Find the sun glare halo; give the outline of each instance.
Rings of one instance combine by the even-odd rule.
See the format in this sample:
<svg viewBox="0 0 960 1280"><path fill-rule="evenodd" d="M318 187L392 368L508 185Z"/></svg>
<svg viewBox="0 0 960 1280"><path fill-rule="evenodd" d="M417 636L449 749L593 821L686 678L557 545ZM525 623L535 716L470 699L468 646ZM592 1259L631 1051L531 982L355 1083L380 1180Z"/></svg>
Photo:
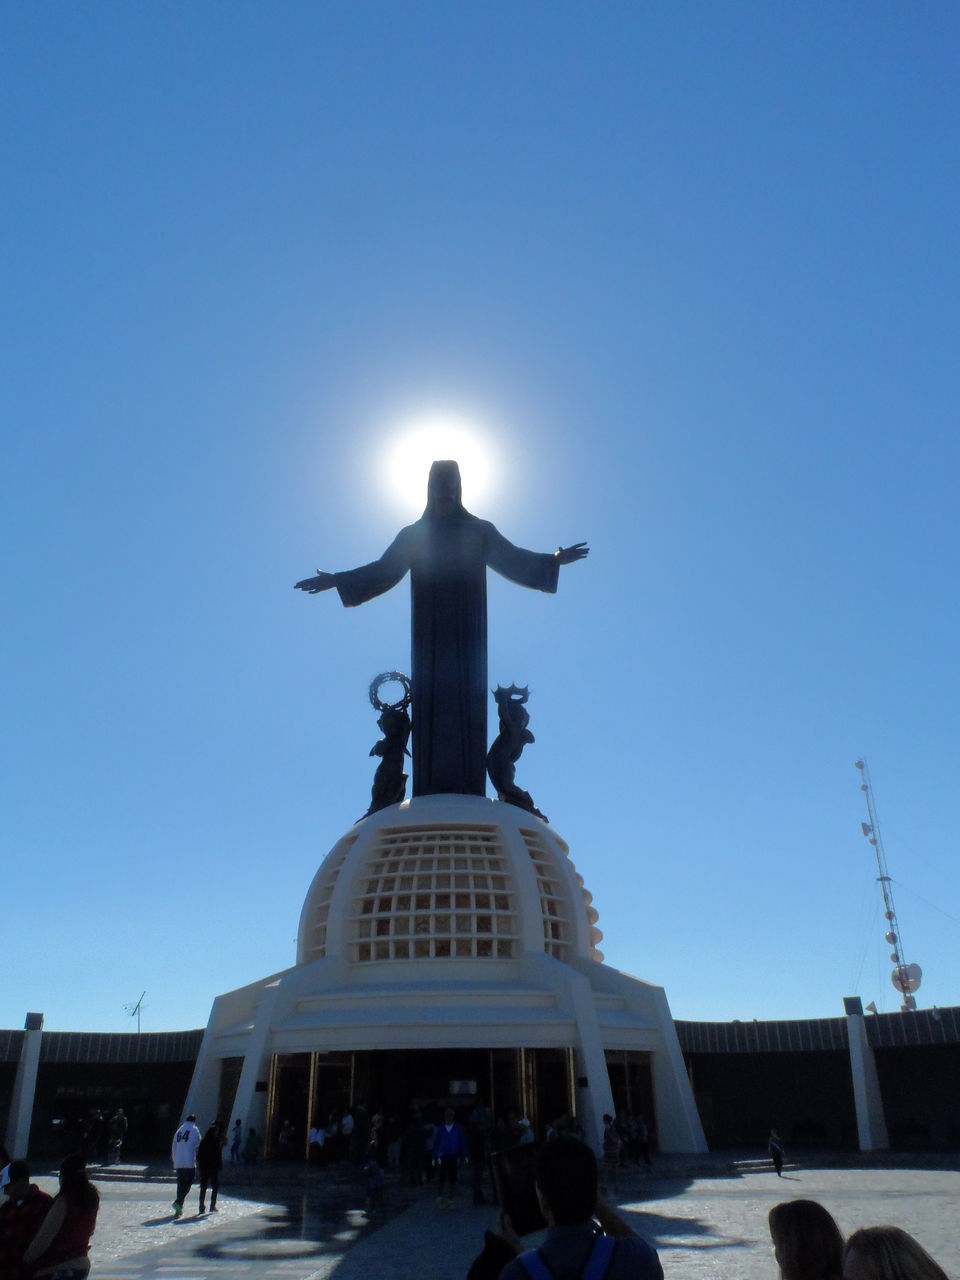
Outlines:
<svg viewBox="0 0 960 1280"><path fill-rule="evenodd" d="M461 474L464 505L469 509L481 505L492 489L494 478L493 449L481 429L464 417L445 413L419 416L401 425L390 436L386 447L383 476L385 487L398 508L410 514L419 514L425 506L430 465L435 459L450 459L458 462Z"/></svg>

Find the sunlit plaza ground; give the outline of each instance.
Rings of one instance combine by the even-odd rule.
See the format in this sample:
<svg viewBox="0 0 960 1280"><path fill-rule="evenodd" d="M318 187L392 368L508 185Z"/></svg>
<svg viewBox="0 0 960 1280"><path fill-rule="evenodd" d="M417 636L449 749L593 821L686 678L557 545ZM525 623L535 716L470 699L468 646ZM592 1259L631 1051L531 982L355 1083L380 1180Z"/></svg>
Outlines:
<svg viewBox="0 0 960 1280"><path fill-rule="evenodd" d="M271 1166L235 1173L227 1168L216 1215L199 1218L196 1188L191 1191L182 1220L172 1220L173 1178L163 1170L127 1165L92 1174L103 1196L100 1219L92 1248L93 1275L101 1280L197 1280L209 1276L304 1280L308 1277L361 1280L462 1280L482 1244L483 1230L494 1223L494 1210L471 1206L469 1186L461 1184L457 1209L441 1214L430 1191L412 1192L390 1183L387 1220L376 1227L365 1222L362 1180L341 1171L330 1173ZM781 1180L762 1161L706 1157L688 1163L672 1158L662 1174L624 1173L617 1201L628 1220L659 1249L666 1277L726 1277L738 1280L776 1280L777 1273L765 1220L769 1208L783 1198L802 1197L820 1200L834 1215L845 1234L862 1225L891 1221L913 1233L950 1275L960 1274L960 1234L956 1229L960 1171L945 1161L926 1168L923 1161L871 1164L856 1156L849 1163L817 1164L814 1157L788 1165ZM39 1184L52 1191L53 1178L40 1175Z"/></svg>

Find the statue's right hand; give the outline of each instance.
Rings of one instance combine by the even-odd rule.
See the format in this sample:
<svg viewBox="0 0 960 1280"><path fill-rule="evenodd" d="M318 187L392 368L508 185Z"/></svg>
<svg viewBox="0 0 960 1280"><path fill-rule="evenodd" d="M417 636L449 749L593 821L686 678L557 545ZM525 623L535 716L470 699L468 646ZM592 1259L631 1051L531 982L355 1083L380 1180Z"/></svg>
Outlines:
<svg viewBox="0 0 960 1280"><path fill-rule="evenodd" d="M331 589L335 586L335 575L319 570L316 576L298 581L295 585L295 589L300 589L310 594L314 594Z"/></svg>

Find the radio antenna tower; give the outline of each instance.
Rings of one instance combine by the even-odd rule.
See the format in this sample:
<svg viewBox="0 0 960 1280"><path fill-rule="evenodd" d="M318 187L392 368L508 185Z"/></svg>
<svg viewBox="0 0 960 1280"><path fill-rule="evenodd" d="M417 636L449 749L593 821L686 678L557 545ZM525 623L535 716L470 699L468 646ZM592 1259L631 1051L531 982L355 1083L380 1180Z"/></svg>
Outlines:
<svg viewBox="0 0 960 1280"><path fill-rule="evenodd" d="M861 822L862 833L874 848L887 925L885 939L892 947L890 958L894 965L891 975L891 983L902 995L901 1013L917 1009L915 993L921 983L922 971L919 965L905 963L899 924L897 919L892 889L892 882L887 868L869 773L865 760L861 758L854 763L861 775L861 790L865 796L869 822Z"/></svg>
<svg viewBox="0 0 960 1280"><path fill-rule="evenodd" d="M136 1015L137 1021L137 1033L140 1034L141 1026L141 1013L143 1002L146 993L145 989L136 1003L123 1005L125 1012L132 1017Z"/></svg>

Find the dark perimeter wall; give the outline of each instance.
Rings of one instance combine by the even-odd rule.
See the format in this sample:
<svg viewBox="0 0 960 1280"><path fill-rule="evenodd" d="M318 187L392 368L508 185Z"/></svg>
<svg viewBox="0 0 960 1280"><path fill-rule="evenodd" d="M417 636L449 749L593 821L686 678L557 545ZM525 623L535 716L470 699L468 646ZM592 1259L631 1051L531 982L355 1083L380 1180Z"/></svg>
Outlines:
<svg viewBox="0 0 960 1280"><path fill-rule="evenodd" d="M81 1125L99 1111L109 1116L122 1106L129 1124L124 1150L129 1155L154 1155L167 1151L188 1089L203 1033L201 1029L187 1032L127 1034L43 1032L30 1142L31 1155L58 1156L80 1148Z"/></svg>
<svg viewBox="0 0 960 1280"><path fill-rule="evenodd" d="M679 1021L675 1024L708 1141L712 1147L765 1147L770 1127L777 1127L788 1145L855 1149L857 1138L846 1019L840 1018L774 1022L699 1023ZM30 1146L32 1154L54 1157L76 1148L79 1125L97 1110L109 1115L122 1105L130 1121L125 1150L132 1155L164 1154L180 1116L204 1031L181 1032L130 1034L43 1032ZM891 1145L895 1149L943 1150L960 1148L960 1007L866 1017L867 1039L874 1053ZM0 1030L0 1126L7 1119L24 1032ZM624 1095L617 1108L650 1108L649 1090L614 1068L623 1055L610 1055L614 1088ZM227 1074L237 1075L239 1062L232 1062Z"/></svg>
<svg viewBox="0 0 960 1280"><path fill-rule="evenodd" d="M770 1129L777 1128L788 1147L857 1148L857 1132L849 1057L847 1052L810 1051L789 1053L691 1054L686 1059L707 1141L711 1147L753 1147L765 1151Z"/></svg>

